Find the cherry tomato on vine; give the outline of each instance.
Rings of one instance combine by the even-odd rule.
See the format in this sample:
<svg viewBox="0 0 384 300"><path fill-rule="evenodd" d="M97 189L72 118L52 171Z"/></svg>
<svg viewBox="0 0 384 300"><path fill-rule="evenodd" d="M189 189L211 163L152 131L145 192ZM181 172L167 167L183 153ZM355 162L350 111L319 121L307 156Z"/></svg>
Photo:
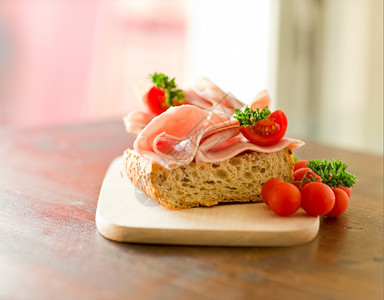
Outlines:
<svg viewBox="0 0 384 300"><path fill-rule="evenodd" d="M321 177L312 170L309 168L301 168L297 170L295 170L293 175L294 177L294 185L299 188L301 184L301 189L310 182L305 180L301 183L304 177L309 180L317 182L321 182L322 181Z"/></svg>
<svg viewBox="0 0 384 300"><path fill-rule="evenodd" d="M306 160L299 160L295 162L294 167L294 171L295 171L301 168L306 168L309 162Z"/></svg>
<svg viewBox="0 0 384 300"><path fill-rule="evenodd" d="M268 118L258 121L255 125L251 126L241 127L241 133L251 142L258 145L271 145L277 143L280 139L284 137L288 124L287 118L283 111L277 110L270 114Z"/></svg>
<svg viewBox="0 0 384 300"><path fill-rule="evenodd" d="M346 192L349 198L351 197L352 189L351 187L348 188L343 186L339 186L339 188Z"/></svg>
<svg viewBox="0 0 384 300"><path fill-rule="evenodd" d="M262 199L266 205L270 205L268 203L268 197L271 190L275 185L280 183L284 183L284 180L280 178L272 178L263 184L261 193Z"/></svg>
<svg viewBox="0 0 384 300"><path fill-rule="evenodd" d="M323 183L319 182L311 182L304 186L301 191L301 206L309 215L314 216L321 216L325 215L331 211L335 204L335 195L332 189L327 185Z"/></svg>
<svg viewBox="0 0 384 300"><path fill-rule="evenodd" d="M335 196L335 203L331 211L326 214L329 217L337 217L341 215L347 210L349 203L349 199L348 195L345 191L340 188L332 188L333 191Z"/></svg>
<svg viewBox="0 0 384 300"><path fill-rule="evenodd" d="M281 183L278 183L273 186L268 195L268 202L269 206L273 212L280 216L287 216L291 215L297 211L300 207L301 203L301 196L300 192L297 187L296 187L290 183L285 182Z"/></svg>

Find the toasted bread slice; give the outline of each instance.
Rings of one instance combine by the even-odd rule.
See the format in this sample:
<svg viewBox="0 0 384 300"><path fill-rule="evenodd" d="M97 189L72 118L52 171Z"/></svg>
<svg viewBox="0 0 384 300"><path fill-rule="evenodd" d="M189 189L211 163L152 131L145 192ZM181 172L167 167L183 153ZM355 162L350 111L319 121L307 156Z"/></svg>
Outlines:
<svg viewBox="0 0 384 300"><path fill-rule="evenodd" d="M131 182L148 196L155 199L161 204L172 209L190 208L200 206L213 206L219 203L240 202L262 202L261 193L262 185L271 178L281 178L290 182L293 178L293 153L291 149L288 148L272 153L246 152L224 161L217 163L206 163L196 164L195 162L170 170L143 158L134 151L129 149L125 151L123 167L126 174Z"/></svg>

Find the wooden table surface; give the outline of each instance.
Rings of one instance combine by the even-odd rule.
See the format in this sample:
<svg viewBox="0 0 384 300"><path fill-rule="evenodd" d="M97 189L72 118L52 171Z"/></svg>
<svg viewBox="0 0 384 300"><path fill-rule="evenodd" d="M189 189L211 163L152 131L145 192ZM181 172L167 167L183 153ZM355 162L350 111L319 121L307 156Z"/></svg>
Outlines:
<svg viewBox="0 0 384 300"><path fill-rule="evenodd" d="M133 137L125 133L121 122L93 123L50 128L17 130L0 129L0 299L202 299L249 299L253 296L262 299L383 299L383 162L382 157L340 150L308 141L306 146L296 151L295 155L305 159L338 157L349 164L349 171L358 176L358 182L354 188L349 209L346 214L336 219L322 219L318 236L308 244L286 248L248 248L172 246L129 244L116 243L103 238L96 229L95 216L99 192L104 175L112 159L122 154L123 150L132 145Z"/></svg>

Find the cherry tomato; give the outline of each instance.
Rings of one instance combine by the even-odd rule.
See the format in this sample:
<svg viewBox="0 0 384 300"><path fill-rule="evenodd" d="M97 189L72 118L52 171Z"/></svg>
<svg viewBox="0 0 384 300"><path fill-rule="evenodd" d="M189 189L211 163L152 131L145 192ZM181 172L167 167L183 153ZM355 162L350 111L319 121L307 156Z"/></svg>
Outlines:
<svg viewBox="0 0 384 300"><path fill-rule="evenodd" d="M148 106L149 108L153 113L158 115L166 111L169 107L166 102L165 91L160 88L156 87L152 87L148 93ZM173 100L173 105L176 106L183 104L175 100Z"/></svg>
<svg viewBox="0 0 384 300"><path fill-rule="evenodd" d="M337 217L341 215L347 210L349 203L349 199L348 195L343 189L339 188L332 188L333 191L335 196L335 203L331 211L326 214L329 217Z"/></svg>
<svg viewBox="0 0 384 300"><path fill-rule="evenodd" d="M302 208L311 216L321 216L325 215L331 211L335 204L335 195L332 189L327 185L323 183L319 182L311 182L304 186L301 191L302 202L301 203Z"/></svg>
<svg viewBox="0 0 384 300"><path fill-rule="evenodd" d="M301 168L293 172L293 174L295 183L293 184L297 187L298 187L299 189L301 184L301 189L310 182L305 180L301 183L302 180L304 176L308 179L316 182L320 182L322 181L320 176L315 173L314 171L309 168Z"/></svg>
<svg viewBox="0 0 384 300"><path fill-rule="evenodd" d="M351 197L352 188L350 187L348 188L343 186L339 186L339 188L346 192L349 198Z"/></svg>
<svg viewBox="0 0 384 300"><path fill-rule="evenodd" d="M268 196L271 190L275 185L280 183L284 183L284 180L280 178L272 178L263 184L262 189L261 195L263 200L266 205L268 205Z"/></svg>
<svg viewBox="0 0 384 300"><path fill-rule="evenodd" d="M166 99L164 90L161 89L157 87L152 87L148 93L148 104L149 108L153 113L158 115L162 113L168 109L168 107L165 101Z"/></svg>
<svg viewBox="0 0 384 300"><path fill-rule="evenodd" d="M301 168L307 167L307 164L310 163L306 160L298 160L300 161L296 161L294 165L294 171L295 171Z"/></svg>
<svg viewBox="0 0 384 300"><path fill-rule="evenodd" d="M273 212L280 216L287 216L291 215L297 211L300 207L301 203L301 195L299 190L293 185L284 181L283 183L279 183L274 185L270 191L268 196L268 200L269 206Z"/></svg>
<svg viewBox="0 0 384 300"><path fill-rule="evenodd" d="M241 133L251 142L257 145L271 145L277 143L284 136L287 129L288 122L286 116L283 111L277 110L270 114L268 118L257 122L254 126L241 127Z"/></svg>

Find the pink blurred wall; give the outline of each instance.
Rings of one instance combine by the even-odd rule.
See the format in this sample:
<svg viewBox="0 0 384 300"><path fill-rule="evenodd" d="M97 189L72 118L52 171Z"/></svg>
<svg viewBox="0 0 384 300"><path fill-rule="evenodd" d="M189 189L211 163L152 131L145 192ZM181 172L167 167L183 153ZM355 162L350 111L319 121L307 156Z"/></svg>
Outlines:
<svg viewBox="0 0 384 300"><path fill-rule="evenodd" d="M184 1L167 0L163 1L148 0L144 1L134 0L119 1L85 0L15 0L11 1L0 1L0 29L8 35L9 41L5 46L11 50L5 66L0 66L0 126L40 126L123 117L130 109L140 108L140 104L133 92L133 85L155 71L166 72L178 78L180 83L183 70L184 36Z"/></svg>
<svg viewBox="0 0 384 300"><path fill-rule="evenodd" d="M120 118L132 109L138 109L142 107L140 100L135 97L134 86L154 72L162 72L175 78L180 87L184 82L184 75L186 48L185 42L186 28L186 19L185 0L148 0L144 1L138 0L127 0L125 1L102 1L100 6L97 29L92 70L90 81L88 102L85 103L85 109L92 118L109 117Z"/></svg>
<svg viewBox="0 0 384 300"><path fill-rule="evenodd" d="M89 76L96 20L99 1L39 1L17 0L0 3L3 23L11 36L10 40L12 53L11 60L8 66L6 93L0 95L7 98L0 101L6 112L1 114L1 122L22 125L31 125L52 124L82 120L84 112L78 104L85 100L87 89L86 83Z"/></svg>

